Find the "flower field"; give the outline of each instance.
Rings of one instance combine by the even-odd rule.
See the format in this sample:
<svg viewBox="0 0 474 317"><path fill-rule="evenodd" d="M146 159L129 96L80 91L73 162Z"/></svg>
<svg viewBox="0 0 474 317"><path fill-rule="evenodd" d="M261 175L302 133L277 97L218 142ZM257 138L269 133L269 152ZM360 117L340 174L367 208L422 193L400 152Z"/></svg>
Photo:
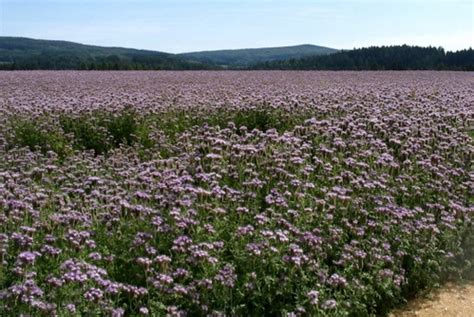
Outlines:
<svg viewBox="0 0 474 317"><path fill-rule="evenodd" d="M0 82L0 316L382 316L422 290L472 270L474 262L474 173L472 165L474 150L474 73L432 72L1 72Z"/></svg>

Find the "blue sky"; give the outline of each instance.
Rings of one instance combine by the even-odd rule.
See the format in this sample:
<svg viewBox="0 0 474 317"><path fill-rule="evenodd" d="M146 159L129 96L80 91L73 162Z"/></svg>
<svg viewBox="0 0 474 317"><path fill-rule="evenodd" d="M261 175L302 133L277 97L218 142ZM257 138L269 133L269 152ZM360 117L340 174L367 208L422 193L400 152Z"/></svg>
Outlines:
<svg viewBox="0 0 474 317"><path fill-rule="evenodd" d="M110 0L0 0L0 35L66 40L89 44L108 46L119 46L157 50L176 53L180 52L217 49L281 46L307 43L345 49L374 45L407 44L442 46L450 51L474 46L474 0L312 0Z"/></svg>

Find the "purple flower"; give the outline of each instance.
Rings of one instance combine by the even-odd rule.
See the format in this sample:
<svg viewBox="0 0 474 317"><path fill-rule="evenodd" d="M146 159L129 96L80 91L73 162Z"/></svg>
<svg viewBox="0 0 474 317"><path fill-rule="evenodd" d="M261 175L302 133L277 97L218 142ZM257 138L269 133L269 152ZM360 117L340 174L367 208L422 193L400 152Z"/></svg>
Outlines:
<svg viewBox="0 0 474 317"><path fill-rule="evenodd" d="M144 307L140 307L139 309L139 313L142 315L146 316L149 315L149 311L148 308Z"/></svg>
<svg viewBox="0 0 474 317"><path fill-rule="evenodd" d="M317 305L319 301L319 292L315 290L312 290L307 293L307 297L309 298L311 304L313 305Z"/></svg>
<svg viewBox="0 0 474 317"><path fill-rule="evenodd" d="M27 251L20 253L17 258L17 262L18 264L23 266L34 263L37 257L41 256L42 255L38 252L32 252Z"/></svg>
<svg viewBox="0 0 474 317"><path fill-rule="evenodd" d="M99 300L103 297L103 293L100 289L94 288L90 288L84 295L84 297L86 300L94 302Z"/></svg>
<svg viewBox="0 0 474 317"><path fill-rule="evenodd" d="M333 309L337 307L337 303L336 300L332 299L331 299L324 301L322 305L320 306L324 309Z"/></svg>

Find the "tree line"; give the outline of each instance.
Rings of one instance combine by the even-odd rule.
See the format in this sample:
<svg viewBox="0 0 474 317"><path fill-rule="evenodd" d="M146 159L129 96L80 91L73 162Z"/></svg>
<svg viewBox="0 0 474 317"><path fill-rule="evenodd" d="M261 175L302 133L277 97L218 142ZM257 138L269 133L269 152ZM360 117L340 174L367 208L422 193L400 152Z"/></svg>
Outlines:
<svg viewBox="0 0 474 317"><path fill-rule="evenodd" d="M406 45L401 46L392 46L372 47L341 51L330 55L306 57L297 59L292 59L259 63L253 66L252 69L267 69L271 70L275 69L286 70L451 70L474 71L474 50L471 48L454 52L446 52L443 48L410 46Z"/></svg>
<svg viewBox="0 0 474 317"><path fill-rule="evenodd" d="M209 61L194 61L181 56L159 52L116 48L106 48L82 45L73 43L11 38L3 38L0 42L0 70L34 70L38 69L53 70L183 70L224 69L216 63ZM330 54L255 63L249 66L236 66L229 65L226 69L271 70L449 70L474 71L474 50L471 48L455 52L446 52L443 48L411 46L392 46L372 47L340 51Z"/></svg>
<svg viewBox="0 0 474 317"><path fill-rule="evenodd" d="M0 70L179 70L210 69L215 68L215 66L198 63L192 63L176 58L167 58L151 56L137 56L125 57L117 55L112 55L95 57L49 53L43 53L24 56L14 57L9 60L0 61Z"/></svg>

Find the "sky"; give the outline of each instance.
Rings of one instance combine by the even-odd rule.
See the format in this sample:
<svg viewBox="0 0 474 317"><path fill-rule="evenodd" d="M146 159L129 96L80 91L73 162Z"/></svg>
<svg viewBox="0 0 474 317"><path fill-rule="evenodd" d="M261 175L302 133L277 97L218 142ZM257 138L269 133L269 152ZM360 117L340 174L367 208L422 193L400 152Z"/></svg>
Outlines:
<svg viewBox="0 0 474 317"><path fill-rule="evenodd" d="M205 50L284 46L302 44L314 44L340 49L347 49L377 45L393 45L404 44L443 47L448 51L474 47L474 0L286 0L67 0L0 0L0 36L18 36L42 39L65 40L94 45L127 47L162 51L174 53Z"/></svg>

